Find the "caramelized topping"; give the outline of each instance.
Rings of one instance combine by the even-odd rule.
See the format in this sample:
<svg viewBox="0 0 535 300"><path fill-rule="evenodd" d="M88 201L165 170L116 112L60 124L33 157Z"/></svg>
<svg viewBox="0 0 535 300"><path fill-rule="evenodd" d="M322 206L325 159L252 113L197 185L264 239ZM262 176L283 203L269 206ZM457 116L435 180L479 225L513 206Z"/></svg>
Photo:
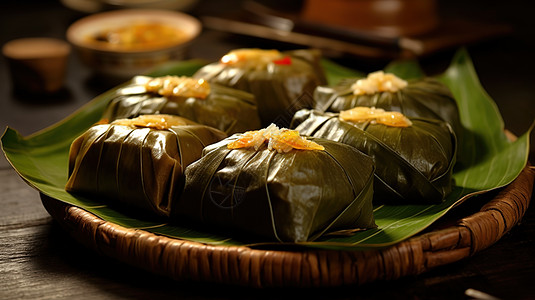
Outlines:
<svg viewBox="0 0 535 300"><path fill-rule="evenodd" d="M169 129L173 126L179 126L195 124L195 123L184 118L176 116L170 115L142 115L138 117L131 119L119 119L112 122L111 125L118 125L134 127L149 128L161 130Z"/></svg>
<svg viewBox="0 0 535 300"><path fill-rule="evenodd" d="M249 67L259 69L263 68L270 63L277 61L277 62L284 58L281 53L277 50L265 50L259 49L253 48L255 49L240 49L234 50L223 56L219 61L224 64L231 65L239 67Z"/></svg>
<svg viewBox="0 0 535 300"><path fill-rule="evenodd" d="M291 151L292 149L307 150L324 150L324 147L312 141L310 141L300 135L298 131L284 128L279 129L276 125L272 124L264 129L253 131L248 131L242 134L239 139L236 140L227 144L227 149L233 149L253 147L257 151L263 143L267 141L269 150L275 150L280 153L285 153Z"/></svg>
<svg viewBox="0 0 535 300"><path fill-rule="evenodd" d="M351 87L354 95L374 94L380 92L395 92L407 86L407 82L401 79L393 74L389 73L385 73L382 71L378 71L369 74L366 78L357 80Z"/></svg>
<svg viewBox="0 0 535 300"><path fill-rule="evenodd" d="M159 77L148 80L145 84L145 89L149 92L153 92L163 96L172 97L193 97L203 99L209 95L210 91L210 84L203 79L196 79L184 76L165 76L163 77Z"/></svg>
<svg viewBox="0 0 535 300"><path fill-rule="evenodd" d="M340 112L339 118L344 121L358 123L370 121L372 123L376 123L385 125L393 127L408 127L412 125L412 122L406 117L402 113L398 112L386 111L382 109L371 108L367 107L355 107L355 108L348 110Z"/></svg>

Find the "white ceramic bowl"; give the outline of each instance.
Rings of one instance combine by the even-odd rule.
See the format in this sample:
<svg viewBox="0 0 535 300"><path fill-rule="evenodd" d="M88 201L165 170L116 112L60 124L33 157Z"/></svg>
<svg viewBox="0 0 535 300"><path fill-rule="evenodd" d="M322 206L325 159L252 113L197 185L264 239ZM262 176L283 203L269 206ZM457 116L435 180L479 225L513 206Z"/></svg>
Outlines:
<svg viewBox="0 0 535 300"><path fill-rule="evenodd" d="M185 58L188 45L200 34L202 27L200 21L189 15L180 12L168 10L140 9L123 9L94 14L80 19L72 24L67 31L67 39L74 47L83 63L100 75L116 79L128 79L136 75L142 74L160 64L173 60L181 60ZM126 48L119 48L103 43L91 42L89 38L107 30L120 28L141 22L150 23L158 23L174 27L185 33L186 37L180 41L159 46L138 48L134 47Z"/></svg>

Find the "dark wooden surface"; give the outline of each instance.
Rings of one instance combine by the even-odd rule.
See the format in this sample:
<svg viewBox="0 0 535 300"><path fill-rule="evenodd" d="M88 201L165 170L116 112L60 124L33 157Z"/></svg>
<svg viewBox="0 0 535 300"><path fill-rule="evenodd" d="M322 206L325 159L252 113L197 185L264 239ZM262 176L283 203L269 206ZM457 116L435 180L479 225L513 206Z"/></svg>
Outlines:
<svg viewBox="0 0 535 300"><path fill-rule="evenodd" d="M23 182L11 168L5 158L0 157L0 299L210 299L289 298L292 293L286 289L260 290L187 282L178 282L156 276L96 254L78 244L57 225L42 206L38 193ZM364 286L315 290L298 290L300 298L331 299L471 299L464 294L467 289L475 289L502 299L535 299L535 285L531 282L535 276L535 211L531 206L521 222L493 246L469 258L418 276L414 276L391 282L378 282ZM513 25L514 31L510 36L468 46L483 85L501 110L506 127L517 135L524 133L535 118L535 87L534 36L531 32L535 27L529 11L523 10L522 1L508 1L505 5L481 0L467 6L463 1L441 1L441 13L446 16L457 16L489 22L503 22ZM66 88L60 95L52 97L26 97L13 92L5 60L0 60L0 127L11 126L26 135L59 121L108 88L93 78L91 72L79 63L75 55L70 56ZM64 7L57 1L3 1L0 5L0 44L19 37L40 36L63 38L67 25L82 15ZM216 59L230 49L241 47L282 47L286 46L248 38L233 36L221 32L206 30L192 47L191 57ZM445 51L422 59L422 66L430 72L441 72L451 60L452 51ZM212 12L221 9L232 9L240 1L204 1L192 13ZM380 67L380 63L369 63L355 58L340 61L352 67L368 72ZM530 158L533 164L533 149Z"/></svg>

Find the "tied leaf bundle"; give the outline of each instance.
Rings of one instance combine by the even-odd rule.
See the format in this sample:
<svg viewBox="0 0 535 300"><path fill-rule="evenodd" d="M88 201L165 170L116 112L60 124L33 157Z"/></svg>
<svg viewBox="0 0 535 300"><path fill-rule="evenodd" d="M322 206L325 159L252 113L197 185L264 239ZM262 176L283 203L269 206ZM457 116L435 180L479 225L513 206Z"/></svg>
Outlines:
<svg viewBox="0 0 535 300"><path fill-rule="evenodd" d="M172 203L181 193L184 186L184 169L200 157L203 148L207 145L221 140L227 136L219 130L175 116L158 115L156 116L144 116L134 119L121 119L111 123L92 126L72 143L69 154L69 178L66 185L66 190L72 193L89 195L103 200L125 210L136 210L148 216L169 216Z"/></svg>
<svg viewBox="0 0 535 300"><path fill-rule="evenodd" d="M182 196L173 208L173 214L176 219L210 228L230 229L235 236L246 235L248 240L262 238L272 241L287 242L303 242L313 240L327 232L345 229L367 229L375 227L372 202L374 165L372 159L353 148L344 144L316 138L310 140L324 148L303 150L295 149L285 152L280 152L275 149L270 150L266 142L260 143L257 148L253 146L233 149L229 149L228 145L240 139L244 134L236 134L222 141L207 147L203 152L203 157L186 169L186 186Z"/></svg>
<svg viewBox="0 0 535 300"><path fill-rule="evenodd" d="M312 96L315 88L320 85L326 84L326 79L320 61L321 55L319 51L311 50L298 50L283 52L275 50L249 49L238 49L229 53L221 58L221 60L203 67L195 73L192 77L205 79L210 82L249 92L254 95L258 104L261 122L264 127L272 123L282 126L287 126L295 112L302 108L310 108L313 104Z"/></svg>
<svg viewBox="0 0 535 300"><path fill-rule="evenodd" d="M495 103L481 85L468 53L464 49L458 51L447 70L435 77L449 87L458 102L465 131L464 144L459 143L458 152L465 162L461 169L456 166L453 176L457 185L442 204L418 205L382 205L375 208L374 215L377 229L355 232L350 236L325 235L313 242L301 243L301 246L311 248L336 249L348 251L378 249L393 245L422 232L454 208L471 201L473 196L508 185L521 173L525 171L529 150L530 128L513 142L509 140L504 132L504 123ZM251 245L251 239L238 240L225 233L216 234L213 227L200 231L195 231L190 223L172 224L165 220L148 220L147 215L135 217L102 202L102 198L69 193L64 190L68 173L69 147L72 141L82 134L93 124L99 120L111 97L115 97L115 89L100 95L78 111L54 125L28 136L24 136L12 128L7 128L1 140L2 150L18 174L30 185L48 197L82 208L104 220L129 228L141 228L145 231L185 240L205 243L211 246L242 246ZM172 75L190 75L205 64L194 60L177 62L169 66L165 65L151 73L155 76ZM415 61L403 62L394 62L384 70L404 75L404 79L422 77L423 72ZM333 84L341 78L353 77L360 72L345 68L329 61L323 60L326 71Z"/></svg>
<svg viewBox="0 0 535 300"><path fill-rule="evenodd" d="M315 109L321 111L334 112L336 113L356 107L361 106L380 108L389 111L397 111L409 117L436 119L449 123L452 127L459 141L462 141L463 131L460 119L457 103L449 88L436 79L429 77L410 80L405 82L398 78L389 78L389 80L377 80L378 71L365 78L353 79L347 78L332 86L320 86L314 91ZM383 76L394 76L387 73Z"/></svg>
<svg viewBox="0 0 535 300"><path fill-rule="evenodd" d="M337 113L325 113L317 111L304 109L296 113L291 125L303 134L335 141L350 145L372 157L376 163L374 203L379 204L430 204L442 202L452 190L453 186L452 173L456 158L456 139L450 125L439 120L415 118L410 118L411 125L403 127L386 125L370 121L356 122L344 121Z"/></svg>
<svg viewBox="0 0 535 300"><path fill-rule="evenodd" d="M180 116L201 124L216 128L229 135L234 133L261 128L256 102L253 95L249 93L215 84L210 84L204 81L200 82L190 77L183 77L171 76L159 77L135 76L127 85L116 90L102 117L105 120L112 121L117 119L132 118L148 114L166 114Z"/></svg>

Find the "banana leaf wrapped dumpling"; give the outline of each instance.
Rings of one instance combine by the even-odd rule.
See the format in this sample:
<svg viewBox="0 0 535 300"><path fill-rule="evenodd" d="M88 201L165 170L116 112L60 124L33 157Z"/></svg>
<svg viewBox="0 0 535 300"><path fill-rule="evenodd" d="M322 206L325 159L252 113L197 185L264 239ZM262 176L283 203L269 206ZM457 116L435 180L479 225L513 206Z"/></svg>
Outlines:
<svg viewBox="0 0 535 300"><path fill-rule="evenodd" d="M228 53L217 62L205 66L196 72L192 77L205 79L210 82L249 92L254 94L259 108L259 112L263 127L275 123L281 126L287 126L295 112L302 108L310 108L313 104L312 96L315 88L326 83L325 75L320 63L321 52L307 49L282 52L275 50L253 49L238 49Z"/></svg>
<svg viewBox="0 0 535 300"><path fill-rule="evenodd" d="M338 141L352 146L372 157L376 163L374 200L375 204L387 203L392 204L430 204L442 202L451 191L453 187L452 173L456 158L456 138L449 124L438 120L418 118L407 118L399 112L387 112L383 110L365 107L358 107L339 113L327 113L304 109L296 113L291 125L303 134Z"/></svg>
<svg viewBox="0 0 535 300"><path fill-rule="evenodd" d="M101 118L110 121L117 119L130 118L148 114L166 114L180 116L201 124L211 126L229 134L261 128L256 102L253 95L244 91L234 89L215 84L211 84L202 79L195 79L184 76L168 76L160 77L136 76L125 86L118 89Z"/></svg>
<svg viewBox="0 0 535 300"><path fill-rule="evenodd" d="M69 155L69 177L65 188L69 192L87 195L131 211L143 212L146 216L169 216L171 204L182 192L185 180L184 171L189 164L200 158L203 147L226 138L224 133L212 127L197 124L184 118L166 115L145 115L132 119L120 119L108 124L98 124L91 127L71 144Z"/></svg>
<svg viewBox="0 0 535 300"><path fill-rule="evenodd" d="M315 105L314 109L321 111L338 112L361 106L380 108L386 111L397 111L408 117L416 117L443 120L451 125L459 141L462 139L463 128L460 121L458 106L448 87L432 77L428 77L406 81L399 78L392 74L381 71L371 73L365 78L342 80L338 85L330 87L326 86L318 87L314 93Z"/></svg>
<svg viewBox="0 0 535 300"><path fill-rule="evenodd" d="M188 167L186 171L186 185L183 195L173 208L172 218L210 227L229 229L236 235L244 234L254 238L285 242L300 242L313 240L327 232L345 229L366 229L375 227L372 204L374 164L370 158L350 146L322 139L307 140L292 130L279 129L271 124L268 128L257 131L234 135L205 149L202 158Z"/></svg>

